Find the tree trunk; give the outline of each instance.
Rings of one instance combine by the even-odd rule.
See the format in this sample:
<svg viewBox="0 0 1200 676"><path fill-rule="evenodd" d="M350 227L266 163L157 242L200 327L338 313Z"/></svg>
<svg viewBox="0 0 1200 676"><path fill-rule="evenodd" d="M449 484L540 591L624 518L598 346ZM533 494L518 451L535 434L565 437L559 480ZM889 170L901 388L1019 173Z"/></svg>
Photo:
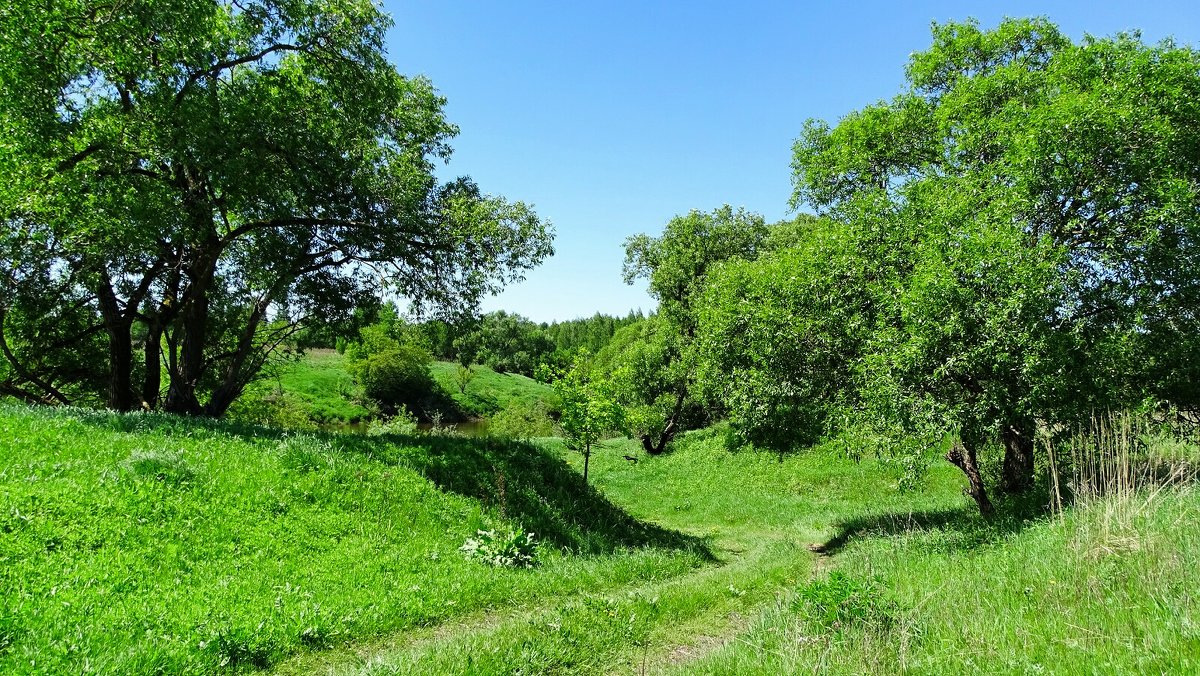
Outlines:
<svg viewBox="0 0 1200 676"><path fill-rule="evenodd" d="M1026 419L1004 426L1001 432L1001 440L1004 447L1003 477L1001 487L1004 492L1013 494L1022 492L1033 486L1034 476L1034 424Z"/></svg>
<svg viewBox="0 0 1200 676"><path fill-rule="evenodd" d="M105 330L109 338L109 384L107 400L108 408L118 411L130 411L133 407L132 370L133 357L132 353L131 320L122 309L113 287L110 277L106 271L102 270L98 273L98 282L95 286L99 309Z"/></svg>
<svg viewBox="0 0 1200 676"><path fill-rule="evenodd" d="M964 440L954 445L946 455L948 461L961 469L967 477L969 484L966 492L976 503L982 516L989 517L994 513L994 508L989 499L978 467L976 452L976 445L970 441Z"/></svg>
<svg viewBox="0 0 1200 676"><path fill-rule="evenodd" d="M175 370L170 373L170 382L163 408L168 412L190 415L198 415L203 412L197 397L196 391L204 366L204 352L208 315L207 289L192 288L193 294L179 316L180 326L183 334L179 354L179 363Z"/></svg>
<svg viewBox="0 0 1200 676"><path fill-rule="evenodd" d="M109 382L108 407L113 410L125 412L134 409L134 399L132 383L132 375L133 353L131 331L131 324L126 322L115 325L109 324L106 320L106 328L109 338L110 377Z"/></svg>
<svg viewBox="0 0 1200 676"><path fill-rule="evenodd" d="M142 388L142 407L147 410L153 410L158 407L161 388L161 342L163 330L161 322L156 317L148 325L148 332L144 350L144 364L145 370Z"/></svg>
<svg viewBox="0 0 1200 676"><path fill-rule="evenodd" d="M585 484L585 486L588 482L588 475L590 455L590 444L584 449L584 460L585 460L583 476Z"/></svg>
<svg viewBox="0 0 1200 676"><path fill-rule="evenodd" d="M679 421L687 394L687 388L681 388L677 396L672 412L665 425L657 443L648 435L642 435L641 440L644 450L650 455L659 455L663 453L678 431Z"/></svg>

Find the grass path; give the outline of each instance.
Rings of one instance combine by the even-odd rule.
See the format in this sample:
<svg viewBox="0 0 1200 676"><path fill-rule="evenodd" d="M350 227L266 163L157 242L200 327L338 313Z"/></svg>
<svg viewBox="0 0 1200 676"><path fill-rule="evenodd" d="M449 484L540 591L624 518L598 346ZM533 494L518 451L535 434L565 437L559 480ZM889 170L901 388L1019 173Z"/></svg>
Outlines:
<svg viewBox="0 0 1200 676"><path fill-rule="evenodd" d="M753 620L811 578L817 558L808 545L834 537L839 522L863 511L864 494L872 494L884 507L927 508L947 505L946 490L933 496L900 496L891 488L894 480L887 468L874 463L853 464L843 459L790 459L781 464L771 456L727 453L716 434L694 434L678 453L629 464L621 456L635 452L631 442L611 441L592 457L595 486L635 517L706 539L717 560L706 566L659 580L542 599L533 603L464 617L435 627L406 632L378 641L320 653L303 654L279 668L279 673L398 674L451 673L659 673L684 667L738 639ZM933 483L950 490L950 504L961 503L952 478L938 474ZM553 442L545 442L575 466L580 458Z"/></svg>

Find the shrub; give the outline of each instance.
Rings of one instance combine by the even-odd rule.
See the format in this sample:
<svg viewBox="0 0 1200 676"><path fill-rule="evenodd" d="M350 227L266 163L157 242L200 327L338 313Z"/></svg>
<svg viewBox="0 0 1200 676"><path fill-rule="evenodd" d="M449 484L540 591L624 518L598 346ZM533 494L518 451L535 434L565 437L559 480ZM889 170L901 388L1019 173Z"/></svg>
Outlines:
<svg viewBox="0 0 1200 676"><path fill-rule="evenodd" d="M391 418L384 420L374 420L369 423L367 430L367 436L380 436L392 434L403 435L411 435L416 433L418 429L418 420L402 405Z"/></svg>
<svg viewBox="0 0 1200 676"><path fill-rule="evenodd" d="M290 430L309 431L317 431L318 425L311 418L307 407L291 393L263 393L250 391L245 394L232 404L226 415L230 420L271 426Z"/></svg>
<svg viewBox="0 0 1200 676"><path fill-rule="evenodd" d="M434 383L429 368L432 359L428 352L415 345L400 345L382 352L371 354L351 364L351 373L362 387L366 396L380 402L385 409L397 410L401 407L414 408L433 390Z"/></svg>
<svg viewBox="0 0 1200 676"><path fill-rule="evenodd" d="M489 420L488 430L491 435L521 439L555 436L557 431L547 405L543 401L525 402L514 400Z"/></svg>
<svg viewBox="0 0 1200 676"><path fill-rule="evenodd" d="M827 578L813 580L799 590L796 608L805 619L825 629L840 632L851 627L865 625L886 630L895 623L896 604L886 597L876 582L872 580L864 581L857 580L839 571L833 571Z"/></svg>
<svg viewBox="0 0 1200 676"><path fill-rule="evenodd" d="M521 527L499 526L489 530L478 530L476 537L467 539L460 549L468 558L497 567L520 567L529 568L534 566L536 541L534 534L525 532Z"/></svg>

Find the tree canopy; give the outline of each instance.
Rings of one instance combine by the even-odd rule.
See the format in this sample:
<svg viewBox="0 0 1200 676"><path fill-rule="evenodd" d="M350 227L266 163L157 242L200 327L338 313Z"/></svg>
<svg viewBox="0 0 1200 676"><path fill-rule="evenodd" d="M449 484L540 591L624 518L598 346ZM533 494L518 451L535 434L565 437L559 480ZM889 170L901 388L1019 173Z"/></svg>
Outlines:
<svg viewBox="0 0 1200 676"><path fill-rule="evenodd" d="M100 332L107 336L107 404L119 409L162 406L170 411L219 415L299 327L344 319L367 298L387 291L407 298L418 309L461 314L550 254L551 229L524 204L485 195L466 177L441 184L434 176L434 162L447 159L456 128L443 118L444 101L426 79L403 77L386 58L382 40L391 20L366 0L247 1L178 0L150 3L41 3L18 0L0 11L0 171L7 177L0 191L4 280L5 390L28 398L71 400L90 386L57 358L44 359L36 326L69 311L79 330L52 345L69 350ZM145 351L140 369L131 362L135 342ZM160 403L160 361L170 384ZM34 298L52 293L51 308L39 307ZM132 384L135 372L144 380L139 393Z"/></svg>
<svg viewBox="0 0 1200 676"><path fill-rule="evenodd" d="M1135 33L1073 42L1045 19L1013 20L986 31L973 22L933 25L933 46L910 59L907 88L897 96L849 114L835 125L809 120L794 147L793 206L811 206L832 225L797 229L792 244L753 263L725 267L710 290L700 324L711 354L732 372L730 394L745 429L778 446L813 438L819 420L867 422L886 435L936 440L952 432L962 441L946 456L965 471L980 509L991 510L975 457L983 444L996 439L1006 448L1003 488L1016 491L1029 485L1036 425L1066 424L1095 409L1135 405L1148 399L1195 407L1195 379L1200 281L1200 53L1168 42L1146 46ZM798 406L800 424L786 425ZM719 345L735 346L729 355L719 355Z"/></svg>

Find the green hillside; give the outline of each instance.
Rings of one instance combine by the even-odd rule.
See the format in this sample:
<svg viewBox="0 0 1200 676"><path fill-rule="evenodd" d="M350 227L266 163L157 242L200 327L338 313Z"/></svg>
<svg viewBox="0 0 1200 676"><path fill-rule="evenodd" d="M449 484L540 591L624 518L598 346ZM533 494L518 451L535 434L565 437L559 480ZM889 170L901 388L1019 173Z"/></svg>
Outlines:
<svg viewBox="0 0 1200 676"><path fill-rule="evenodd" d="M486 366L473 365L474 376L470 379L464 392L460 391L456 378L458 363L439 361L430 365L433 378L453 400L461 411L469 416L478 417L491 415L515 403L532 405L539 400L549 402L554 398L550 386L523 375L512 373L499 373Z"/></svg>
<svg viewBox="0 0 1200 676"><path fill-rule="evenodd" d="M589 488L558 459L535 447L504 442L437 438L369 438L350 435L301 435L156 415L116 415L65 409L43 410L3 404L0 410L0 673L209 673L226 668L267 668L286 655L441 622L474 611L676 576L702 564L704 553L694 540L636 521ZM537 571L498 569L465 558L458 550L478 529L519 526L535 534L541 544Z"/></svg>

